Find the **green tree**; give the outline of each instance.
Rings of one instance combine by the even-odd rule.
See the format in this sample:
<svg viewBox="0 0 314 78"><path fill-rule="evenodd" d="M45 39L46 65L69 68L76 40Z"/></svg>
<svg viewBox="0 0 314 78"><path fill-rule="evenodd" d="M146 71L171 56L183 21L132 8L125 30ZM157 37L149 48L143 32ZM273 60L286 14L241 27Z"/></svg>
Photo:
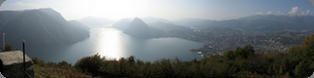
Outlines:
<svg viewBox="0 0 314 78"><path fill-rule="evenodd" d="M101 70L99 69L103 68L100 66L103 66L104 62L105 59L101 58L102 57L98 54L95 55L87 57L85 57L79 60L75 65L75 67L81 70L82 72L87 73L94 75L99 75L101 74Z"/></svg>
<svg viewBox="0 0 314 78"><path fill-rule="evenodd" d="M253 46L249 45L246 46L242 48L240 47L238 47L234 50L236 51L228 51L223 55L230 60L233 59L240 58L244 58L245 59L252 55L254 55L255 52Z"/></svg>
<svg viewBox="0 0 314 78"><path fill-rule="evenodd" d="M65 61L62 61L57 64L60 66L69 67L73 66L72 65Z"/></svg>
<svg viewBox="0 0 314 78"><path fill-rule="evenodd" d="M2 51L12 51L13 50L12 46L11 46L7 44L6 43L4 50Z"/></svg>
<svg viewBox="0 0 314 78"><path fill-rule="evenodd" d="M307 68L305 64L303 63L305 62L301 62L295 67L294 72L294 73L296 76L300 76L305 75L305 71L306 73L305 69Z"/></svg>
<svg viewBox="0 0 314 78"><path fill-rule="evenodd" d="M235 59L235 55L233 51L228 51L223 55L229 60Z"/></svg>

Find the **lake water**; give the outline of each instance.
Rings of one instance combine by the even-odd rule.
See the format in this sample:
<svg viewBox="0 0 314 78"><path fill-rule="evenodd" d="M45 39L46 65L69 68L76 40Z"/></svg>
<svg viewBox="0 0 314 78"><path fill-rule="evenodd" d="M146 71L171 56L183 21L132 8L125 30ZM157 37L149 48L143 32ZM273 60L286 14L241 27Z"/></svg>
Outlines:
<svg viewBox="0 0 314 78"><path fill-rule="evenodd" d="M29 53L28 54L32 57L37 57L46 61L60 62L64 60L73 64L74 63L81 58L84 57L96 54L103 56L109 59L118 59L124 57L134 56L138 59L146 61L154 61L160 59L171 59L178 58L181 60L188 60L197 59L201 57L195 53L188 52L191 49L200 48L204 44L196 42L178 38L163 38L147 39L143 39L135 38L124 33L116 29L112 28L92 28L91 30L90 37L82 41L76 43L70 46L61 46L42 48L27 48Z"/></svg>

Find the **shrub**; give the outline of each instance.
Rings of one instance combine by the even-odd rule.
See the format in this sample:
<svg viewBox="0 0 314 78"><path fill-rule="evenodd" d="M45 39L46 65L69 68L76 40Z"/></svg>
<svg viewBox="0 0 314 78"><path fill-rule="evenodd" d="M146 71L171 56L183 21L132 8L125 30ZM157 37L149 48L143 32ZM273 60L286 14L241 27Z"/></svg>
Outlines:
<svg viewBox="0 0 314 78"><path fill-rule="evenodd" d="M79 60L75 65L76 69L77 68L84 73L86 73L94 75L100 75L101 70L100 70L102 65L104 64L104 58L103 60L99 54L97 54L92 56L86 57L85 57Z"/></svg>

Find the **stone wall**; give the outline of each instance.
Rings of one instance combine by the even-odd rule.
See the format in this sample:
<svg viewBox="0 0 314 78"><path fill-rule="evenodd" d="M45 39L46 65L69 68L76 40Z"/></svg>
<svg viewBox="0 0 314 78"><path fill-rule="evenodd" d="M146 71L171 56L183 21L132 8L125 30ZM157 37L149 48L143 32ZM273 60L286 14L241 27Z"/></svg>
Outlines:
<svg viewBox="0 0 314 78"><path fill-rule="evenodd" d="M6 66L3 67L3 74L2 72L3 76L4 76L8 78L22 78L24 77L23 68L23 63L17 63L19 64L14 64ZM25 77L28 78L33 78L34 76L33 66L32 62L26 62L26 70L27 68L26 73L29 74Z"/></svg>

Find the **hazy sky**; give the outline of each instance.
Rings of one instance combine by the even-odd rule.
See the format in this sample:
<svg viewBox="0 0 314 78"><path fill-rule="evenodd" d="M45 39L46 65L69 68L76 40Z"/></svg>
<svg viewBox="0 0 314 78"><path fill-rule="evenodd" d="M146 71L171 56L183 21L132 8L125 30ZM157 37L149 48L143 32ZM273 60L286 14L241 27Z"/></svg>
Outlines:
<svg viewBox="0 0 314 78"><path fill-rule="evenodd" d="M107 18L112 19L118 19L130 17L157 17L172 20L184 18L193 18L214 19L219 20L236 18L246 16L260 14L265 14L288 15L314 15L314 7L309 0L6 0L0 8L0 10L20 10L27 9L48 8L52 8L62 14L67 20L77 19L89 16L94 16Z"/></svg>

